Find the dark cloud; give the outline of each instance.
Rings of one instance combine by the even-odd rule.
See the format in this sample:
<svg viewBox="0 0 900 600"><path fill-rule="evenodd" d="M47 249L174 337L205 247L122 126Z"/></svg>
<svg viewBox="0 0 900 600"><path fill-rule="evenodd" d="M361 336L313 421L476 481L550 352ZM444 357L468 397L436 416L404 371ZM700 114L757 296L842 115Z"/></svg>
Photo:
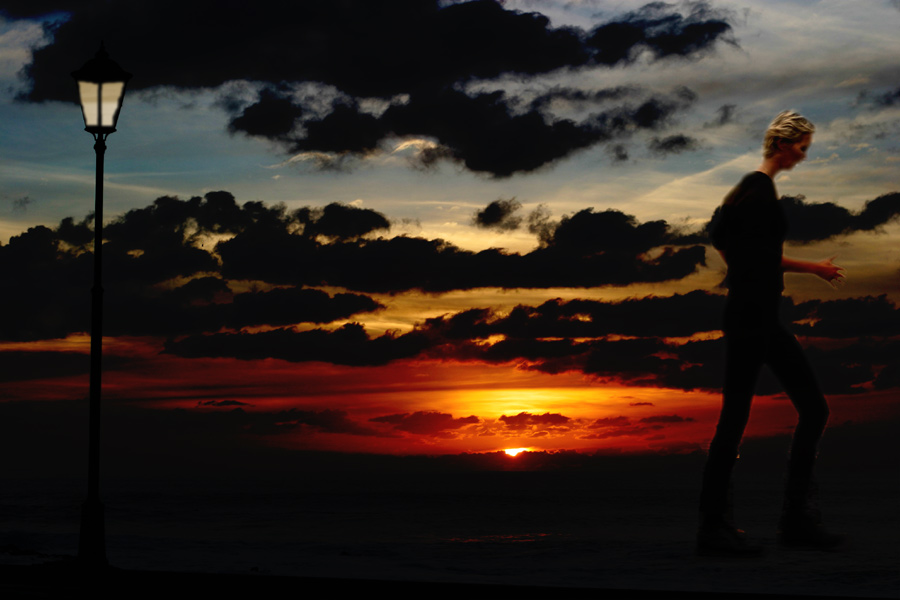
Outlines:
<svg viewBox="0 0 900 600"><path fill-rule="evenodd" d="M25 381L35 379L45 379L84 375L86 386L90 365L90 358L87 353L46 351L26 351L9 350L0 352L0 363L4 364L0 375L0 382ZM120 369L133 364L133 360L124 357L113 355L106 355L103 361L104 369L111 371Z"/></svg>
<svg viewBox="0 0 900 600"><path fill-rule="evenodd" d="M611 427L619 427L631 424L631 421L628 417L622 416L616 417L608 417L595 419L588 427L591 429L595 429Z"/></svg>
<svg viewBox="0 0 900 600"><path fill-rule="evenodd" d="M170 340L165 343L165 352L184 357L230 357L245 360L255 360L273 358L294 362L319 361L345 365L383 365L398 359L416 356L429 346L429 341L417 332L400 335L388 333L372 340L359 323L348 323L335 330L316 329L299 332L291 329L280 329L258 333L224 333L188 336L178 340Z"/></svg>
<svg viewBox="0 0 900 600"><path fill-rule="evenodd" d="M568 340L548 341L537 340L497 342L490 347L474 351L471 345L459 345L456 359L495 362L498 347L504 351L503 358L519 367L551 374L566 372L584 373L605 381L637 385L687 390L721 390L724 367L725 344L722 339L695 341L682 344L665 342L656 338L616 339L575 342ZM850 394L865 392L865 385L873 385L883 368L893 364L894 344L863 340L848 350L807 345L807 351L823 390L828 394ZM782 391L780 384L766 371L755 388L758 394L774 394ZM853 350L862 350L868 355L868 360L861 359ZM454 357L445 345L443 359Z"/></svg>
<svg viewBox="0 0 900 600"><path fill-rule="evenodd" d="M645 423L673 423L692 422L695 420L689 417L685 418L678 415L661 415L659 416L653 416L640 419L640 422Z"/></svg>
<svg viewBox="0 0 900 600"><path fill-rule="evenodd" d="M509 231L517 229L520 225L522 221L521 217L514 216L514 213L521 208L521 203L515 200L515 198L494 200L483 209L476 211L473 219L476 226L482 228L495 229L501 231Z"/></svg>
<svg viewBox="0 0 900 600"><path fill-rule="evenodd" d="M884 108L891 107L900 102L900 87L886 92L877 93L873 93L869 91L864 91L860 93L857 102L869 104L877 108Z"/></svg>
<svg viewBox="0 0 900 600"><path fill-rule="evenodd" d="M563 217L547 243L548 248L570 250L585 254L593 254L609 252L628 254L640 254L665 242L669 232L665 221L655 221L639 224L634 217L617 210L608 210L601 212L595 212L591 209L584 209L571 216Z"/></svg>
<svg viewBox="0 0 900 600"><path fill-rule="evenodd" d="M537 307L517 306L506 316L484 309L473 309L452 315L428 320L417 329L434 341L427 353L446 359L477 360L493 363L509 363L548 373L581 372L606 380L687 390L721 388L725 349L723 339L697 339L694 335L719 330L724 298L698 291L659 299L652 297L612 303L581 300L547 302ZM826 393L858 394L873 385L888 385L894 381L900 309L884 297L806 302L795 305L785 297L782 311L792 330L804 337L810 359ZM769 373L757 384L758 393L771 394L781 392L780 386ZM487 345L489 338L503 337Z"/></svg>
<svg viewBox="0 0 900 600"><path fill-rule="evenodd" d="M515 288L588 287L677 280L695 272L706 260L701 234L682 234L663 221L641 222L623 212L583 210L552 223L546 209L539 208L528 217L528 228L539 236L539 247L522 254L496 249L471 252L439 239L373 237L390 226L385 216L373 211L339 204L293 210L252 201L239 206L229 192L212 192L200 199L159 198L149 207L130 211L104 227L105 331L110 335L156 335L173 337L231 332L234 345L246 327L282 328L303 323L326 324L383 308L379 303L359 292L447 291L488 287ZM424 335L467 340L501 334L508 339L491 346L484 359L499 362L530 356L554 356L540 368L559 371L579 367L571 361L592 349L569 340L616 335L643 337L682 337L719 328L720 296L698 293L613 303L552 300L538 307L519 307L499 318L484 309L426 321L418 330ZM88 330L92 261L90 220L66 219L55 229L38 225L0 245L0 276L19 291L0 298L0 340L53 339ZM799 237L808 240L856 231L869 231L897 217L900 195L891 193L871 201L856 214L835 205L817 205L788 199L790 210L809 216L814 231L801 227ZM787 307L795 321L833 338L840 314L884 315L882 327L892 327L893 305L883 298L866 300L865 310L840 309L833 305ZM361 332L362 356L380 344L392 348L387 357L408 356L435 344L403 336L370 340ZM846 335L879 332L866 322L846 324ZM827 309L832 312L819 322L802 322ZM328 294L317 287L341 287L351 292ZM296 331L268 332L289 339ZM292 351L281 350L288 360L312 360L292 357ZM337 333L324 330L318 334L328 339ZM507 211L498 222L506 222L513 213ZM683 378L696 370L679 370Z"/></svg>
<svg viewBox="0 0 900 600"><path fill-rule="evenodd" d="M7 340L20 341L64 337L72 331L87 331L90 312L90 285L92 269L90 258L61 248L53 230L43 226L36 226L17 236L12 236L6 246L0 246L0 274L5 282L18 292L0 295L0 338Z"/></svg>
<svg viewBox="0 0 900 600"><path fill-rule="evenodd" d="M705 123L704 127L719 127L730 123L734 120L734 116L737 107L733 104L727 104L719 107L716 111L716 117L713 121Z"/></svg>
<svg viewBox="0 0 900 600"><path fill-rule="evenodd" d="M302 108L293 104L290 98L279 94L275 91L267 88L261 91L257 102L245 108L229 122L229 130L233 132L241 132L251 136L256 136L274 139L284 139L289 135L304 112Z"/></svg>
<svg viewBox="0 0 900 600"><path fill-rule="evenodd" d="M661 2L655 2L646 5L639 10L626 15L620 20L597 27L586 41L596 51L595 60L600 63L610 65L633 62L643 52L648 52L655 57L676 56L685 57L708 51L717 39L726 39L731 29L720 12L713 10L706 2L698 2L690 5L690 14L686 16L672 12L672 6Z"/></svg>
<svg viewBox="0 0 900 600"><path fill-rule="evenodd" d="M546 302L538 307L518 306L506 315L487 309L472 309L426 321L405 334L389 333L373 338L358 324L348 324L334 330L318 329L301 331L285 328L272 331L191 335L167 341L164 352L184 357L228 357L250 360L272 358L295 362L320 361L352 366L383 365L398 360L416 358L507 364L551 374L576 371L606 381L685 390L721 390L725 352L724 340L700 335L716 331L722 308L722 297L699 292L663 298L631 299L614 303L580 300ZM884 297L796 303L784 299L783 314L804 345L825 394L853 394L895 387L898 379L900 308ZM80 355L5 352L5 361L13 366L17 379L85 374L88 357ZM533 415L525 412L499 419L507 429L536 432L571 426L563 415ZM426 424L451 423L446 417L415 415L387 415L377 422L394 424L398 430L418 433L427 429ZM681 416L656 415L631 424L637 429L682 421ZM757 394L776 394L783 390L772 376L765 371L757 386ZM603 432L602 437L637 434L634 428L628 433ZM617 425L612 421L598 421L595 428Z"/></svg>
<svg viewBox="0 0 900 600"><path fill-rule="evenodd" d="M885 365L879 372L873 384L875 389L880 390L900 387L900 361L895 360L895 361Z"/></svg>
<svg viewBox="0 0 900 600"><path fill-rule="evenodd" d="M530 107L552 114L549 110L553 104L563 104L569 107L586 108L591 109L605 102L610 101L629 99L638 91L632 87L622 86L614 88L595 90L584 90L570 87L554 86L554 87L534 97L530 103Z"/></svg>
<svg viewBox="0 0 900 600"><path fill-rule="evenodd" d="M75 100L69 72L78 67L71 57L92 57L98 40L103 39L112 56L134 75L130 89L210 89L235 80L259 83L258 97L245 105L236 98L224 98L221 104L232 112L228 130L278 141L289 152L312 151L363 155L372 151L388 136L425 136L437 140L440 149L423 155L425 165L446 156L475 171L501 176L534 170L580 149L622 136L629 128L655 128L685 102L669 107L655 100L632 108L623 90L577 91L553 90L538 96L522 114L524 99L499 92L468 94L462 91L469 82L493 80L504 75L528 77L566 69L608 67L631 64L640 54L656 60L704 56L722 42L734 44L729 15L699 1L680 8L656 2L587 31L572 27L552 27L547 16L505 9L497 0L446 3L438 0L402 0L386 3L316 0L288 4L263 1L250 6L206 1L187 4L170 1L110 3L99 0L63 6L68 18L46 29L53 42L35 50L23 73L30 86L23 97L30 101ZM581 123L553 117L546 108L557 100L597 106L611 101L620 103ZM314 82L337 90L327 114L318 114L312 105L319 102L293 93L300 84ZM3 10L12 18L35 17L62 8L56 2L11 5ZM390 100L389 110L378 116L361 109L363 99ZM385 40L394 40L415 51L395 52L385 48ZM158 44L160 34L179 43Z"/></svg>
<svg viewBox="0 0 900 600"><path fill-rule="evenodd" d="M13 212L26 212L28 208L34 201L31 197L27 196L22 196L24 197L17 198L12 201L12 206Z"/></svg>
<svg viewBox="0 0 900 600"><path fill-rule="evenodd" d="M581 357L581 368L583 372L594 375L602 379L651 384L655 381L666 380L672 372L681 368L682 363L672 351L675 347L655 338L641 338L639 339L607 340L596 340L586 345L586 353Z"/></svg>
<svg viewBox="0 0 900 600"><path fill-rule="evenodd" d="M370 422L391 424L395 430L414 434L445 437L451 435L453 430L457 430L470 425L479 423L480 419L474 416L455 418L450 414L433 411L419 411L412 413L397 414L371 418Z"/></svg>
<svg viewBox="0 0 900 600"><path fill-rule="evenodd" d="M630 436L640 436L646 439L665 439L658 433L670 425L694 421L694 418L687 418L676 415L661 415L642 418L636 423L627 417L623 416L595 419L587 428L588 432L579 436L583 439L605 439Z"/></svg>
<svg viewBox="0 0 900 600"><path fill-rule="evenodd" d="M315 410L299 410L293 408L285 411L271 412L246 412L238 408L231 411L234 415L239 416L243 422L241 429L250 435L265 435L280 434L299 430L308 429L324 433L384 437L382 433L375 429L361 425L352 419L346 411L333 409Z"/></svg>
<svg viewBox="0 0 900 600"><path fill-rule="evenodd" d="M796 306L796 313L803 320L795 326L795 330L799 335L843 339L880 336L890 337L900 335L900 309L884 295L876 297L851 298L828 301L815 300L802 303Z"/></svg>
<svg viewBox="0 0 900 600"><path fill-rule="evenodd" d="M611 428L600 431L596 431L580 436L583 439L594 439L596 440L614 438L629 436L642 435L652 431L650 428L632 427L625 428Z"/></svg>
<svg viewBox="0 0 900 600"><path fill-rule="evenodd" d="M677 134L662 138L652 138L649 144L649 148L653 153L658 155L677 154L687 151L694 150L699 147L699 142L695 139L681 134Z"/></svg>
<svg viewBox="0 0 900 600"><path fill-rule="evenodd" d="M235 328L256 325L283 325L301 322L320 323L328 323L360 313L371 312L384 307L367 296L347 293L337 293L332 296L320 290L291 288L283 289L277 288L267 292L251 292L234 295L233 299L231 320L223 317L223 322Z"/></svg>
<svg viewBox="0 0 900 600"><path fill-rule="evenodd" d="M872 231L883 225L896 220L900 214L900 193L895 192L883 195L873 200L867 201L861 211L853 216L851 227L856 231Z"/></svg>
<svg viewBox="0 0 900 600"><path fill-rule="evenodd" d="M859 231L871 231L900 217L900 193L895 192L881 196L866 203L861 211L854 213L834 203L807 203L804 196L783 196L782 203L789 223L788 240L807 243L826 239Z"/></svg>
<svg viewBox="0 0 900 600"><path fill-rule="evenodd" d="M783 196L781 200L789 225L787 236L788 241L804 244L820 241L857 232L877 232L880 227L897 220L900 215L900 193L892 192L866 202L861 210L854 213L839 205L829 202L819 203L807 202L805 196ZM694 234L685 234L682 239L684 243L697 243L703 238ZM708 233L711 223L715 221L721 209L717 206L711 221L705 225L704 234Z"/></svg>
<svg viewBox="0 0 900 600"><path fill-rule="evenodd" d="M608 147L608 152L612 155L614 162L623 162L629 160L629 155L627 150L624 145L620 144L616 144Z"/></svg>
<svg viewBox="0 0 900 600"><path fill-rule="evenodd" d="M77 248L87 248L93 241L93 213L80 222L76 224L72 217L67 217L62 220L56 231L56 235L61 242Z"/></svg>
<svg viewBox="0 0 900 600"><path fill-rule="evenodd" d="M70 90L54 84L49 75L66 69L73 56L91 56L96 50L96 40L101 37L118 59L141 76L132 82L135 89L166 86L189 88L212 87L233 80L280 82L322 81L357 97L390 97L422 85L447 84L472 78L489 79L505 73L536 74L593 63L609 65L634 59L637 51L647 51L657 59L673 56L689 56L711 49L718 40L732 41L727 16L704 3L694 3L688 15L679 14L673 6L655 2L618 20L598 27L584 40L585 32L572 27L552 28L546 16L509 10L490 0L448 4L436 1L399 0L391 3L309 1L288 5L263 1L241 10L225 10L219 2L192 2L190 6L166 0L149 3L110 4L103 1L74 3L35 2L15 7L5 2L4 12L13 18L36 17L62 8L71 17L53 30L53 44L38 50L27 72L34 86L29 96L35 100L72 98ZM397 53L374 51L382 40L402 40L411 48L441 48L441 53L413 52ZM162 31L180 44L158 45L152 58L141 51ZM611 31L620 24L633 33L626 44Z"/></svg>
<svg viewBox="0 0 900 600"><path fill-rule="evenodd" d="M534 430L539 431L545 431L549 429L559 430L561 428L565 429L570 425L571 419L563 415L556 413L545 413L541 415L534 414L523 411L515 415L510 416L502 415L498 420L504 424L506 429L516 431Z"/></svg>
<svg viewBox="0 0 900 600"><path fill-rule="evenodd" d="M695 271L705 258L702 246L665 251L651 258L645 252L670 242L672 235L664 222L641 224L623 213L582 211L555 224L539 209L529 217L529 227L540 234L542 246L524 255L495 249L472 253L441 240L404 237L372 238L373 233L389 229L387 218L374 211L339 204L294 210L249 201L240 207L230 193L219 191L186 200L163 196L146 208L130 210L104 227L105 330L111 335L177 335L259 325L280 326L302 323L324 323L381 308L377 302L358 294L329 294L308 288L327 285L362 291L398 292L414 289L437 291L483 287L528 287L624 285L637 281L661 281L681 278ZM0 274L21 291L1 299L0 337L11 340L56 338L88 330L93 235L90 218L78 222L68 217L55 229L35 226L0 248ZM235 294L227 282L237 280L265 283L261 289Z"/></svg>
<svg viewBox="0 0 900 600"><path fill-rule="evenodd" d="M373 232L380 230L388 230L390 225L387 219L381 214L375 211L337 203L332 203L324 207L319 216L313 221L308 223L304 233L309 236L321 235L342 240L356 239Z"/></svg>
<svg viewBox="0 0 900 600"><path fill-rule="evenodd" d="M884 368L890 369L892 365L896 365L896 358L900 349L900 344L882 339L871 339L863 338L841 347L813 346L807 347L807 356L813 367L822 390L827 394L860 394L869 391L870 386L875 387L879 377Z"/></svg>
<svg viewBox="0 0 900 600"><path fill-rule="evenodd" d="M250 406L250 403L243 402L235 400L211 400L207 401L200 401L196 404L199 406L225 407L232 406Z"/></svg>
<svg viewBox="0 0 900 600"><path fill-rule="evenodd" d="M310 119L303 124L307 134L303 138L290 140L289 152L293 153L309 151L340 153L350 153L364 155L377 149L380 141L392 132L385 123L369 113L363 112L355 101L340 100L333 103L331 112L319 119ZM231 127L236 129L236 124L232 120Z"/></svg>
<svg viewBox="0 0 900 600"><path fill-rule="evenodd" d="M199 199L160 198L149 207L130 211L106 227L106 334L166 336L165 352L185 357L275 358L290 361L321 361L347 365L382 365L397 360L418 357L514 364L547 373L580 372L597 378L679 389L719 389L723 370L724 343L701 334L718 331L723 297L703 292L609 302L555 299L536 306L519 305L505 315L485 307L425 320L408 333L370 336L359 323L297 331L298 323L330 324L382 306L360 293L327 293L309 286L325 285L385 291L468 289L474 287L533 287L610 285L682 277L702 264L703 248L665 249L683 239L663 221L643 223L621 212L584 210L551 223L545 211L533 218L541 246L524 255L500 251L467 252L443 241L404 237L374 238L370 234L387 228L387 218L373 211L339 205L294 210L252 202L239 206L228 192L212 192ZM90 220L63 219L58 228L34 227L0 247L0 275L20 292L2 296L0 334L4 340L40 340L87 330L91 279ZM785 298L782 313L805 342L826 393L858 393L868 388L886 389L896 382L900 309L885 296L794 304ZM879 197L848 217L838 205L789 204L799 211L820 210L817 237L873 229L896 216L897 193ZM32 378L39 372L69 376L86 372L85 356L60 353L15 353L5 355L18 377ZM510 417L503 423L539 425L535 415ZM769 378L762 379L758 391L775 394L780 388ZM248 291L236 292L236 279L254 282ZM228 238L213 247L208 241L213 235ZM827 227L843 218L842 230ZM283 422L312 426L299 418Z"/></svg>
<svg viewBox="0 0 900 600"><path fill-rule="evenodd" d="M345 293L329 294L320 290L300 288L278 288L268 291L255 291L233 294L221 279L206 278L192 281L174 290L155 294L143 288L111 288L114 293L106 299L107 317L104 331L112 335L178 335L190 333L215 332L223 328L240 330L245 327L262 326L282 326L303 323L327 323L349 317L356 314L378 310L384 307L367 296ZM211 300L203 299L211 287L222 288ZM202 285L192 285L199 280Z"/></svg>
<svg viewBox="0 0 900 600"><path fill-rule="evenodd" d="M663 221L640 224L633 218L613 210L601 213L585 210L564 219L555 227L545 223L546 241L539 248L526 254L509 253L496 249L473 252L461 249L443 240L430 240L403 236L323 244L291 232L281 224L271 227L249 227L231 239L218 244L216 249L222 260L222 273L226 278L260 280L276 284L313 286L334 285L357 291L396 292L414 289L437 291L483 287L583 287L601 285L625 285L638 281L662 281L682 278L695 271L705 260L705 250L699 246L666 250L653 258L645 254L650 249L668 244L674 236Z"/></svg>
<svg viewBox="0 0 900 600"><path fill-rule="evenodd" d="M519 99L502 91L469 94L454 87L412 92L407 102L393 104L378 118L363 113L349 114L349 107L342 118L347 123L330 123L331 115L307 124L326 137L340 136L350 124L360 129L356 136L365 136L365 141L345 150L352 153L373 150L378 137L387 137L392 134L403 137L425 136L437 139L442 149L442 155L464 164L468 169L501 177L534 170L579 150L596 144L629 137L639 130L657 130L669 123L673 115L693 103L694 95L682 88L669 95L656 94L636 102L625 102L592 114L579 123L567 118L551 118L535 107L525 111L518 110ZM297 142L292 151L321 149L307 138Z"/></svg>
<svg viewBox="0 0 900 600"><path fill-rule="evenodd" d="M549 210L546 205L540 204L526 217L527 228L529 232L534 234L545 246L549 241L557 224L550 222L551 215Z"/></svg>
<svg viewBox="0 0 900 600"><path fill-rule="evenodd" d="M508 339L498 341L486 348L482 348L478 358L488 363L512 363L552 374L556 374L568 371L578 371L586 348L590 344L566 339L561 340L523 339L512 340Z"/></svg>
<svg viewBox="0 0 900 600"><path fill-rule="evenodd" d="M272 228L295 229L294 237L314 246L313 238L324 235L331 239L351 239L388 226L386 219L377 212L334 204L318 210L302 210L289 215L283 207L251 202L239 207L228 192L213 192L185 201L169 197L158 198L150 207L132 210L104 227L104 332L110 335L175 335L258 325L290 325L300 323L325 323L382 308L377 302L357 294L340 293L332 296L322 291L295 287L288 289L264 289L234 294L221 276L217 258L202 246L209 235L232 234L249 229L268 230ZM0 301L0 340L29 340L57 338L89 330L90 290L93 274L91 218L78 222L66 217L55 230L40 225L10 239L8 244L0 247L0 275L19 286L20 294L5 294ZM255 281L266 280L264 262L259 276L249 277ZM181 277L189 280L175 286Z"/></svg>
<svg viewBox="0 0 900 600"><path fill-rule="evenodd" d="M536 307L518 305L507 315L501 316L485 309L472 309L449 316L427 319L423 325L423 331L437 332L450 339L484 339L496 335L503 335L512 340L554 338L597 338L613 335L644 337L685 337L700 332L720 330L724 297L700 291L695 291L684 295L630 299L614 303L589 300L550 300Z"/></svg>

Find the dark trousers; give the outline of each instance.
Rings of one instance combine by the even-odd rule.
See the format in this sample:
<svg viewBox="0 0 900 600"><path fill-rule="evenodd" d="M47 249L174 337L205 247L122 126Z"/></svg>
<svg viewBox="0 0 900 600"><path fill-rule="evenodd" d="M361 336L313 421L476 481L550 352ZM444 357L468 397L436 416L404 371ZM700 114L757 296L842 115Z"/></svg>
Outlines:
<svg viewBox="0 0 900 600"><path fill-rule="evenodd" d="M778 300L730 297L726 304L724 329L726 345L726 367L722 409L714 438L711 442L703 477L700 510L705 521L714 522L725 518L729 509L729 489L732 471L750 411L755 384L763 364L767 364L779 380L797 411L799 419L794 433L789 460L786 495L786 504L802 510L807 501L818 444L828 419L828 408L803 351L796 339L782 326L778 317Z"/></svg>

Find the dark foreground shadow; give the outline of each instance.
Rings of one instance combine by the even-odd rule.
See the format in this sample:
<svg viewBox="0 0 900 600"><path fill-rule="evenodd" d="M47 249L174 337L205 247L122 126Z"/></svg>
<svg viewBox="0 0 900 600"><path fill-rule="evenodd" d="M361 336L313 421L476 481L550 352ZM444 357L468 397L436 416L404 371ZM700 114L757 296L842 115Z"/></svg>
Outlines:
<svg viewBox="0 0 900 600"><path fill-rule="evenodd" d="M329 595L364 595L368 597L383 594L387 597L402 598L466 595L470 597L547 598L688 599L723 599L764 600L813 598L809 596L700 592L663 591L480 584L355 579L315 578L260 575L237 575L125 570L112 567L85 569L73 559L37 565L23 566L0 565L0 596L6 599L23 598L156 598L181 591L203 590L205 596L216 594L262 598L275 597L287 590L327 590ZM834 600L850 597L828 596Z"/></svg>

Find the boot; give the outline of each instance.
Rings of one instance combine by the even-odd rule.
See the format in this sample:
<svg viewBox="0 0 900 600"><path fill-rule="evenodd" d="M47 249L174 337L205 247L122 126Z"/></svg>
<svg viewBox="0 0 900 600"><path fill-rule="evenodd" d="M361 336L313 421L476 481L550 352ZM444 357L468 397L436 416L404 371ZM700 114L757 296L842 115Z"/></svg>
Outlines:
<svg viewBox="0 0 900 600"><path fill-rule="evenodd" d="M821 523L807 513L785 513L780 520L777 536L779 544L789 548L817 550L836 550L844 541L846 536L828 532Z"/></svg>
<svg viewBox="0 0 900 600"><path fill-rule="evenodd" d="M701 512L700 519L700 525L697 536L697 554L701 556L740 557L749 557L760 556L763 552L763 546L749 541L746 533L734 525L733 506L733 484L729 482L723 510L712 512Z"/></svg>
<svg viewBox="0 0 900 600"><path fill-rule="evenodd" d="M762 545L750 541L744 531L727 522L724 518L717 521L702 517L702 523L697 535L697 554L701 556L740 557L754 557L762 555L763 551Z"/></svg>
<svg viewBox="0 0 900 600"><path fill-rule="evenodd" d="M845 536L829 532L822 526L821 512L818 507L817 501L817 487L811 480L806 489L806 493L801 495L789 488L785 500L782 516L779 522L777 537L779 544L789 548L819 550L834 550L844 542Z"/></svg>

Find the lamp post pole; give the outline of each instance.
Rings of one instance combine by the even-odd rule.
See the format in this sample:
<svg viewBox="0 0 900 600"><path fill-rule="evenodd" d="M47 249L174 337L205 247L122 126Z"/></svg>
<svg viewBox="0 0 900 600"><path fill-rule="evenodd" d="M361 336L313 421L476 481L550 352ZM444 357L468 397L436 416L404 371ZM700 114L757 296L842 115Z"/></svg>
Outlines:
<svg viewBox="0 0 900 600"><path fill-rule="evenodd" d="M126 85L131 76L110 59L101 44L100 51L80 69L72 73L78 83L85 128L95 139L96 167L94 225L94 253L91 322L89 417L88 480L87 498L82 506L78 559L87 567L102 567L107 565L105 538L104 512L99 493L101 380L103 291L102 284L102 241L104 160L107 136L114 132Z"/></svg>
<svg viewBox="0 0 900 600"><path fill-rule="evenodd" d="M87 498L82 507L78 557L80 561L93 566L103 566L107 564L105 544L105 526L104 509L99 497L100 431L103 293L102 282L102 219L104 158L106 147L105 140L106 134L95 134L96 171L94 230L94 254L91 323L90 382L89 410L88 490Z"/></svg>

